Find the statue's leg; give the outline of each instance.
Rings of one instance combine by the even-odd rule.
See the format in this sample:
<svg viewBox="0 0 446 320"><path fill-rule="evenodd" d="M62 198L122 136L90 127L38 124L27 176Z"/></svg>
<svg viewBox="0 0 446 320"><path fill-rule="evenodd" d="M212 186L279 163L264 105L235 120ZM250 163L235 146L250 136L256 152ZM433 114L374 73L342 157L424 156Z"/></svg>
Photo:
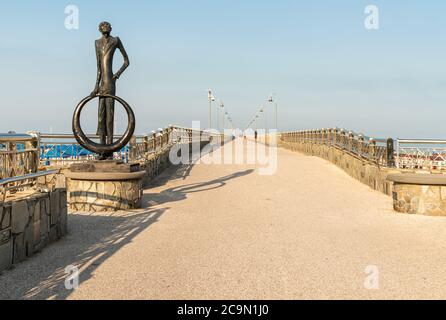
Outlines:
<svg viewBox="0 0 446 320"><path fill-rule="evenodd" d="M98 122L97 135L99 136L101 145L106 143L106 99L104 98L99 98L98 117Z"/></svg>
<svg viewBox="0 0 446 320"><path fill-rule="evenodd" d="M113 142L114 128L114 100L111 98L107 98L106 118L107 118L106 124L107 130L107 144L112 144Z"/></svg>

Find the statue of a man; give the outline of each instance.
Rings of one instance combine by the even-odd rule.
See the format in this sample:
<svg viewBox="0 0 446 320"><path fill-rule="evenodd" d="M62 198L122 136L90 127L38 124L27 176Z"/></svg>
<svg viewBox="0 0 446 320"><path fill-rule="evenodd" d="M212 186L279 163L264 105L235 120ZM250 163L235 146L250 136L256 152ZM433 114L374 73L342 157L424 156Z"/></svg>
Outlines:
<svg viewBox="0 0 446 320"><path fill-rule="evenodd" d="M99 26L99 30L102 34L101 38L95 41L96 54L97 60L97 74L96 85L92 95L101 94L106 94L115 95L116 89L116 81L129 65L129 59L127 54L119 37L114 37L110 35L112 28L109 22L101 22ZM99 98L98 119L98 123L97 134L100 138L100 144L109 144L113 143L114 125L114 100L110 98ZM123 66L114 75L113 70L113 57L116 49L119 49L123 57L124 61Z"/></svg>

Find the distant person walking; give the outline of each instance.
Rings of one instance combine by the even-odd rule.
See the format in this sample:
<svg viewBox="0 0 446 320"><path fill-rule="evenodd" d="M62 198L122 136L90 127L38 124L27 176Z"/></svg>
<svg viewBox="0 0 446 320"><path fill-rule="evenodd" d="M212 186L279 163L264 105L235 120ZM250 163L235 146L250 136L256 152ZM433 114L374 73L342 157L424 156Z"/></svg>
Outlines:
<svg viewBox="0 0 446 320"><path fill-rule="evenodd" d="M255 139L257 142L258 133L256 129L255 132Z"/></svg>

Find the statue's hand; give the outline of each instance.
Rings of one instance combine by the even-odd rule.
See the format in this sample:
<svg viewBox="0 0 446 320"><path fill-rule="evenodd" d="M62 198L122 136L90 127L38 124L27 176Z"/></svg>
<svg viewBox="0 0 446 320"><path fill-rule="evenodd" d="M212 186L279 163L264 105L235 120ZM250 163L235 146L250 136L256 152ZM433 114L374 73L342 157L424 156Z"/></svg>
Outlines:
<svg viewBox="0 0 446 320"><path fill-rule="evenodd" d="M97 85L94 90L91 92L90 96L95 96L99 94L99 88Z"/></svg>
<svg viewBox="0 0 446 320"><path fill-rule="evenodd" d="M113 75L113 79L115 82L118 78L119 80L120 75L121 74L117 73Z"/></svg>

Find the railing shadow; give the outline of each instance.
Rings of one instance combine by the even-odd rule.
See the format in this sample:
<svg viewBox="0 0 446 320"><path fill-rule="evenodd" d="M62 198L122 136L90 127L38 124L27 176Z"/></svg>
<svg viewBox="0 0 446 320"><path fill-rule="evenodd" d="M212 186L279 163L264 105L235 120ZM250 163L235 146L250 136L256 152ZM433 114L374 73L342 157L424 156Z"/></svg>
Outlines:
<svg viewBox="0 0 446 320"><path fill-rule="evenodd" d="M69 214L69 232L66 237L51 245L30 259L18 265L14 269L5 271L0 277L0 299L65 299L73 292L65 288L65 281L68 275L65 271L66 267L71 265L80 269L79 284L90 279L95 269L124 246L131 242L134 237L158 221L160 217L168 208L136 210L132 212L122 212L90 215L77 213Z"/></svg>
<svg viewBox="0 0 446 320"><path fill-rule="evenodd" d="M172 165L147 184L147 188L159 187L165 185L167 182L179 179L184 180L189 176L193 168L198 160L202 157L220 149L224 145L233 141L227 141L222 145L214 145L212 149L206 150L202 148L197 152L192 152L189 156L189 163L187 164Z"/></svg>
<svg viewBox="0 0 446 320"><path fill-rule="evenodd" d="M204 182L196 183L180 186L169 188L162 191L158 193L145 193L143 199L143 206L149 207L153 201L157 205L166 203L179 201L187 199L187 194L207 191L215 189L220 188L226 185L227 181L245 176L250 174L254 172L254 169L247 169L249 170L240 171L229 175Z"/></svg>

